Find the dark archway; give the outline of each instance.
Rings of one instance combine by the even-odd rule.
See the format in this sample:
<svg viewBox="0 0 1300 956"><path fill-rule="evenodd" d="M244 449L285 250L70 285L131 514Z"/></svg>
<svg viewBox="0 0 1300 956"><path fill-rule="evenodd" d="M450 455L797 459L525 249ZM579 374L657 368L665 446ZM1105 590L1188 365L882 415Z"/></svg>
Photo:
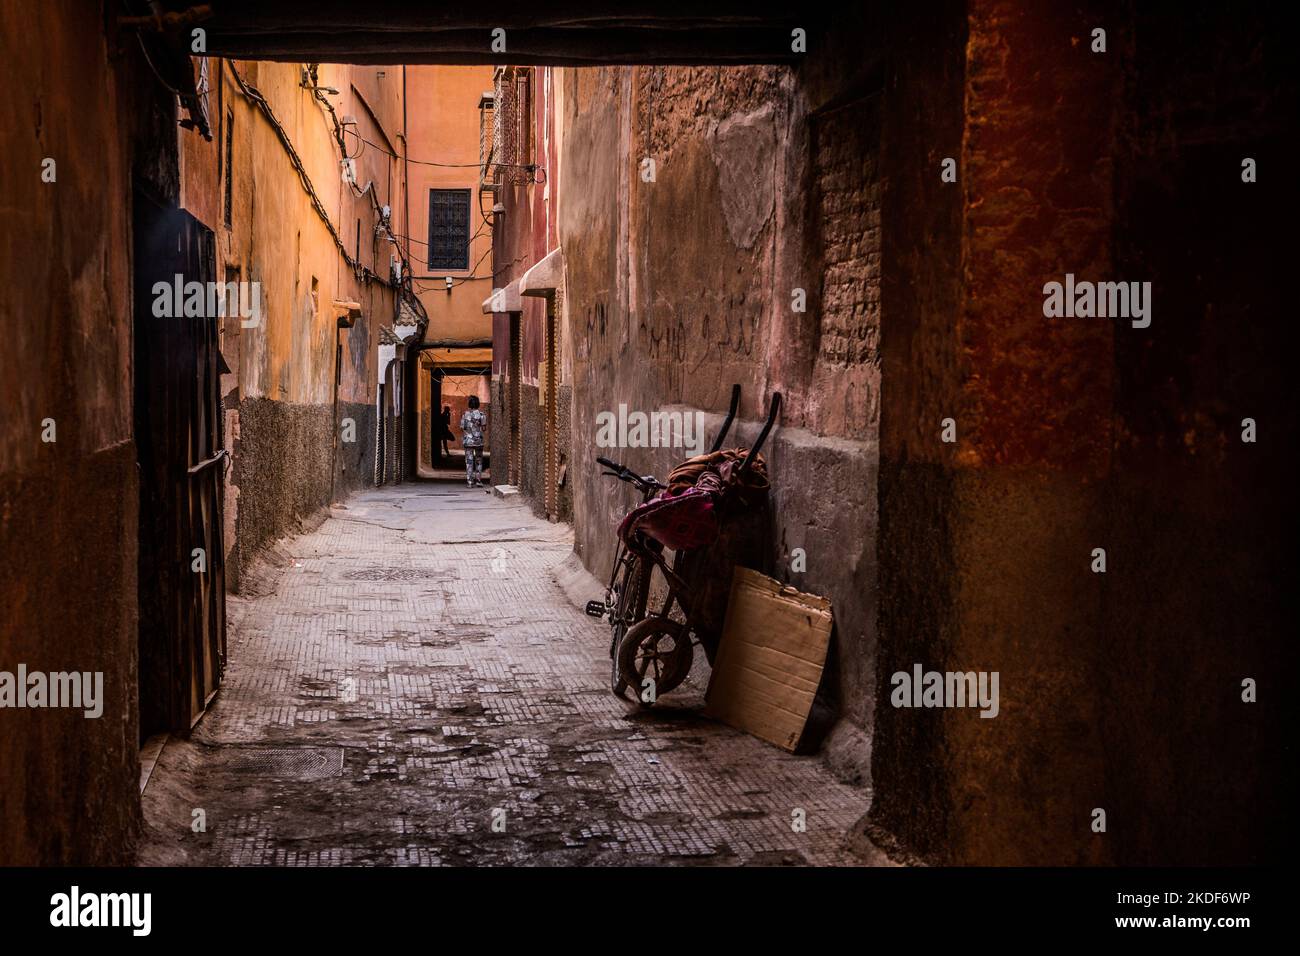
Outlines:
<svg viewBox="0 0 1300 956"><path fill-rule="evenodd" d="M640 2L605 5L572 2L545 5L518 2L413 4L387 0L360 5L340 0L267 4L253 0L213 0L213 17L201 23L207 32L209 53L247 59L373 63L493 64L506 61L523 65L584 66L623 64L755 64L793 62L798 58L791 45L792 30L817 31L830 5L727 2L675 3ZM186 4L174 2L166 5L181 10Z"/></svg>

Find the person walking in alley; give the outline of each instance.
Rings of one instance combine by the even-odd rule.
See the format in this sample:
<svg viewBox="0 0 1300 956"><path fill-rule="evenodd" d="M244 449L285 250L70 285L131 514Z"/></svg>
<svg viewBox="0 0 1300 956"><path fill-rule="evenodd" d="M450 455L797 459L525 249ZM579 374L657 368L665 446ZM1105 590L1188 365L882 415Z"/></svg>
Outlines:
<svg viewBox="0 0 1300 956"><path fill-rule="evenodd" d="M443 457L450 458L449 442L455 440L455 436L451 429L451 423L452 413L449 405L444 405L441 417L441 440Z"/></svg>
<svg viewBox="0 0 1300 956"><path fill-rule="evenodd" d="M482 487L482 455L484 430L486 426L486 415L479 409L480 402L477 396L471 395L468 399L468 410L460 417L460 426L462 430L462 443L464 447L466 463L467 487Z"/></svg>

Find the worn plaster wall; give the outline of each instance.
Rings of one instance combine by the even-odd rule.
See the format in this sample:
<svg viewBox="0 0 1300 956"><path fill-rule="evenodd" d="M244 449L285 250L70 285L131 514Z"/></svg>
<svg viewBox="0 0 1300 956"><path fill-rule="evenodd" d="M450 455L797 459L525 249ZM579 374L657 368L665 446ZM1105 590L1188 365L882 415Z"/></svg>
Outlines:
<svg viewBox="0 0 1300 956"><path fill-rule="evenodd" d="M1084 731L1095 719L1090 663L1078 652L1077 635L1095 631L1097 582L1084 559L1095 536L1095 485L1105 470L1105 406L1111 329L1106 323L1045 324L1041 313L1041 275L1106 271L1105 237L1110 227L1107 70L1078 51L1067 68L1047 38L1070 35L1069 15L982 11L953 8L948 16L907 18L896 24L885 109L886 234L884 295L885 411L881 490L882 530L880 692L874 767L876 820L918 852L951 852L956 831L971 843L957 859L1032 859L1055 845L1071 863L1092 860L1087 842L1070 839L1073 796L1086 789L1084 768L1096 760L1096 741ZM928 669L1001 671L1002 715L985 721L973 711L902 710L888 705L889 675L919 662ZM1011 811L1034 822L1012 842L987 824ZM949 150L961 157L960 185L942 182L936 169ZM1043 756L1069 746L1074 757L1044 775ZM956 445L940 441L946 417L960 429ZM1055 85L1026 82L1046 70ZM1059 192L1060 177L1072 177L1075 189ZM1057 111L1055 124L1030 120ZM991 775L993 752L1003 761Z"/></svg>
<svg viewBox="0 0 1300 956"><path fill-rule="evenodd" d="M0 141L6 173L0 180L0 274L7 292L0 300L0 317L9 337L0 362L0 670L103 672L103 716L89 720L77 709L0 709L0 864L126 864L139 821L136 632L137 477L132 415L130 226L132 177L162 198L177 198L175 111L137 56L117 56L118 37L103 30L99 3L61 0L46 4L5 4L0 10ZM46 158L55 161L53 182L40 178ZM42 441L43 421L52 420L55 442ZM96 109L84 109L87 89L95 91Z"/></svg>
<svg viewBox="0 0 1300 956"><path fill-rule="evenodd" d="M510 161L536 166L532 171L509 165L498 172L499 184L495 199L505 211L493 220L493 287L499 289L516 288L527 271L561 246L558 227L560 199L566 188L562 180L562 90L561 71L549 68L505 68L497 88L502 97L497 107L518 126L519 153ZM547 298L536 294L520 296L517 318L519 331L518 386L509 401L499 405L498 447L492 448L498 467L493 481L505 482L511 440L518 469L510 478L536 513L547 515L546 484L547 464L545 386L547 371ZM554 434L556 463L569 461L568 435L557 424L569 421L570 381L571 370L565 351L565 327L572 312L566 289L556 291L555 346L556 423ZM493 313L493 390L506 395L510 350L511 312ZM566 471L566 484L557 487L551 512L557 519L574 511ZM581 182L574 186L585 190L592 184ZM507 96L513 97L512 105L503 107Z"/></svg>
<svg viewBox="0 0 1300 956"><path fill-rule="evenodd" d="M397 158L403 99L400 69L320 65L316 82L341 92L325 95L340 120L351 120L343 143L355 164L355 188L344 183L340 171L341 150L326 108L304 87L300 64L234 63L247 84L263 94L303 163L304 170L341 240L343 250L318 214L270 120L242 93L227 64L221 67L221 132L212 145L223 176L231 176L229 221L212 224L218 235L218 273L259 284L262 297L259 323L226 322L223 351L236 374L226 380L227 440L232 452L227 499L231 579L237 587L239 571L260 548L297 527L302 518L374 479L376 352L380 327L393 321L395 296L389 280L394 247L376 232L377 206L391 208L394 232L405 234L403 168ZM357 303L361 310L350 328L337 329L334 301Z"/></svg>
<svg viewBox="0 0 1300 956"><path fill-rule="evenodd" d="M491 337L491 317L482 313L482 301L491 294L492 194L479 192L480 178L480 97L493 89L492 67L414 66L405 68L408 103L406 109L412 163L408 163L410 237L416 289L430 319L424 341L479 345ZM430 191L434 189L463 189L471 191L466 267L461 269L430 268L428 255ZM454 286L449 292L444 282L447 276L453 277Z"/></svg>
<svg viewBox="0 0 1300 956"><path fill-rule="evenodd" d="M669 407L721 416L735 382L744 392L732 445L750 442L775 390L786 396L781 424L765 449L774 492L758 545L745 563L833 600L837 630L824 690L833 709L859 731L848 772L864 777L874 694L876 444L879 418L879 189L875 169L878 127L865 71L849 70L830 83L775 66L737 68L620 68L564 71L566 107L560 236L566 255L570 315L567 344L574 367L571 469L578 554L602 578L613 555L614 529L633 499L626 487L599 477L591 462L598 453L625 460L638 471L662 474L691 452L681 448L598 449L596 415L625 405L648 413ZM806 569L791 569L793 550L804 550ZM656 164L653 182L644 177L646 159Z"/></svg>
<svg viewBox="0 0 1300 956"><path fill-rule="evenodd" d="M1282 384L1269 368L1269 258L1234 253L1238 237L1282 232L1272 209L1292 187L1242 192L1240 156L1276 147L1279 79L1262 72L1254 37L1275 35L1263 20L1239 26L1201 7L1173 34L1122 5L1032 9L992 0L902 16L890 24L883 132L883 354L880 661L872 818L877 838L935 861L985 864L1242 863L1267 852L1246 794L1277 792L1270 708L1242 703L1240 678L1276 667L1280 605L1267 570L1282 562L1282 541L1268 517L1295 513L1272 476L1271 454L1239 442L1241 407L1273 406ZM1088 279L1153 282L1153 326L1136 330L1125 319L1044 319L1042 285L1069 272ZM919 663L927 669L1000 672L1000 713L991 721L970 710L917 710L891 707L889 675ZM959 156L959 183L942 183L937 163ZM1091 51L1091 30L1101 24L1109 31L1106 55ZM957 443L940 441L943 418L956 423ZM1094 547L1107 552L1106 573L1093 573ZM1285 412L1273 424L1293 435L1294 416ZM1096 809L1107 812L1107 832L1093 831Z"/></svg>

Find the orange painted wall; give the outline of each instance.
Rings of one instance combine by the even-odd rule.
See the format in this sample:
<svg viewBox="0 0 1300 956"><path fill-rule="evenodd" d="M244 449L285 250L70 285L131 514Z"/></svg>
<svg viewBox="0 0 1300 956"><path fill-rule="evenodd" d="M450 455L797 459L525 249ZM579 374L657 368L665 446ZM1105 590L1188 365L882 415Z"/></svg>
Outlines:
<svg viewBox="0 0 1300 956"><path fill-rule="evenodd" d="M430 319L425 341L470 342L485 341L491 338L491 317L482 313L482 303L492 292L491 219L492 195L479 193L479 102L484 92L492 90L492 67L410 66L406 68L407 122L411 160L408 164L410 243L416 289ZM431 270L428 266L428 221L430 189L461 188L471 189L469 270ZM444 279L452 275L454 285L449 294Z"/></svg>

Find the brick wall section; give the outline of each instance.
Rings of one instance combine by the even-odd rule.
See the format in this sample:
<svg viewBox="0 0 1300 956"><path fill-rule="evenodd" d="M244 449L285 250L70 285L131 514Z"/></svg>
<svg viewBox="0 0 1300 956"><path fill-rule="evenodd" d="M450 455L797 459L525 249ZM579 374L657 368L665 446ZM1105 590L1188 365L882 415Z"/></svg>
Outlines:
<svg viewBox="0 0 1300 956"><path fill-rule="evenodd" d="M815 288L809 298L821 317L806 419L814 430L832 430L862 438L879 428L881 376L880 333L880 184L877 170L879 147L878 99L871 96L812 118L813 173L818 214L816 233L821 245L820 296Z"/></svg>

